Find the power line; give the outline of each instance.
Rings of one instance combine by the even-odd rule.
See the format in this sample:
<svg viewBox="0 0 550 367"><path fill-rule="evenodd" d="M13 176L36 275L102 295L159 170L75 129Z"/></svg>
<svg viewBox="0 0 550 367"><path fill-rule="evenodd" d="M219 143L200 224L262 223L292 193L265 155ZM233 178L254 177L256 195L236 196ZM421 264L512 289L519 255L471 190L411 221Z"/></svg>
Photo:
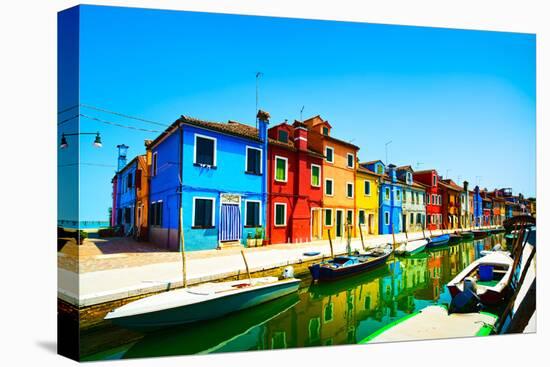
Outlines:
<svg viewBox="0 0 550 367"><path fill-rule="evenodd" d="M116 168L116 166L115 165L111 165L98 163L91 163L82 162L78 163L71 163L58 165L58 167L62 167L77 166L79 165L84 166L94 166L99 167Z"/></svg>
<svg viewBox="0 0 550 367"><path fill-rule="evenodd" d="M157 130L153 130L135 127L135 126L126 125L98 118L89 116L82 114L79 115L79 116L95 121L110 125L129 129L147 132L155 133L159 133L162 131Z"/></svg>
<svg viewBox="0 0 550 367"><path fill-rule="evenodd" d="M145 119L138 117L133 116L124 114L119 112L113 111L98 107L86 104L80 104L82 107L99 111L115 115L122 117L152 124L165 127L168 127L169 125L154 121Z"/></svg>
<svg viewBox="0 0 550 367"><path fill-rule="evenodd" d="M67 122L80 116L82 115L78 114L76 115L75 115L71 117L66 119L59 122L58 123L57 125L59 126Z"/></svg>
<svg viewBox="0 0 550 367"><path fill-rule="evenodd" d="M68 111L80 106L79 104L75 105L74 105L65 109L58 111L58 114L61 114Z"/></svg>

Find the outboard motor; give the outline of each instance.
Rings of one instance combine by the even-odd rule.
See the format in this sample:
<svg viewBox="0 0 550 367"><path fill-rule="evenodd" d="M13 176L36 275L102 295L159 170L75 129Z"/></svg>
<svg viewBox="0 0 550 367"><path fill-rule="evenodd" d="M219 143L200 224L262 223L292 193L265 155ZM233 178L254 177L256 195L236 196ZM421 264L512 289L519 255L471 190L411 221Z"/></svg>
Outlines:
<svg viewBox="0 0 550 367"><path fill-rule="evenodd" d="M501 244L496 244L493 248L492 250L495 251L501 251L502 249L502 248Z"/></svg>
<svg viewBox="0 0 550 367"><path fill-rule="evenodd" d="M284 279L294 278L294 268L291 266L286 266L283 271L283 275L282 275Z"/></svg>
<svg viewBox="0 0 550 367"><path fill-rule="evenodd" d="M479 298L476 293L477 289L477 284L473 278L468 277L464 281L464 290L456 295L452 300L449 306L448 314L457 313L469 313L478 312L482 309L482 305Z"/></svg>

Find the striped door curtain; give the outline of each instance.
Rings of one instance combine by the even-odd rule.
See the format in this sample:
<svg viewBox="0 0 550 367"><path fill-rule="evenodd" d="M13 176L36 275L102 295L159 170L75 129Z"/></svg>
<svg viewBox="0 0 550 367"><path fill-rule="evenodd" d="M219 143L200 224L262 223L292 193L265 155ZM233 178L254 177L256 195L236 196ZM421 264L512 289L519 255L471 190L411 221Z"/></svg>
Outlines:
<svg viewBox="0 0 550 367"><path fill-rule="evenodd" d="M231 204L222 204L221 209L220 226L220 230L219 234L220 238L220 241L236 241L241 239L242 235L242 229L240 211L239 205Z"/></svg>

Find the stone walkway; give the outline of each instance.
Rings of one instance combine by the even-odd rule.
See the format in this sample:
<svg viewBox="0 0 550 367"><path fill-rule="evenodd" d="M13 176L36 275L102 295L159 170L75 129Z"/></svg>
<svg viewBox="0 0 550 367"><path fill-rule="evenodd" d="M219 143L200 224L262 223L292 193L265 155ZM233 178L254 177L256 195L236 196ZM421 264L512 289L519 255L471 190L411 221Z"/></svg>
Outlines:
<svg viewBox="0 0 550 367"><path fill-rule="evenodd" d="M126 248L127 252L107 251L107 244L96 242L102 240L92 240L88 243L78 247L74 244L67 244L58 255L60 266L58 270L58 297L78 307L83 307L182 286L182 262L180 253L163 252L159 249L151 249L140 251L142 245L134 245L126 239L112 241L112 251L116 247L120 250ZM245 252L251 272L257 272L320 259L330 256L330 247L327 240L299 244L285 244L246 249ZM188 284L194 284L221 279L245 273L245 268L240 249L232 249L191 252L186 254L187 280ZM371 247L392 242L392 235L381 235L365 238L365 247ZM346 250L346 240L336 240L333 244L335 254L343 254ZM353 239L351 246L353 250L362 248L360 239ZM421 232L408 234L409 239L416 239L424 237ZM319 251L319 255L312 257L305 256L304 252ZM405 239L405 234L399 234L395 236L398 242ZM80 262L75 257L76 251L80 251Z"/></svg>

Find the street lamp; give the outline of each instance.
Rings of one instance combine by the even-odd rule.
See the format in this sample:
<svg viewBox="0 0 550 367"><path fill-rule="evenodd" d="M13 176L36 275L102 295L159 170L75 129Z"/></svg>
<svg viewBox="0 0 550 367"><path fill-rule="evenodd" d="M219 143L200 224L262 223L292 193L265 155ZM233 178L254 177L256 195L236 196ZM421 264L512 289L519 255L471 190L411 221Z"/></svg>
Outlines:
<svg viewBox="0 0 550 367"><path fill-rule="evenodd" d="M102 143L101 139L100 134L99 132L93 133L82 132L80 133L63 133L61 138L61 142L59 148L62 149L66 149L68 146L67 136L88 135L94 135L96 136L92 145L97 148L101 148L102 147Z"/></svg>

